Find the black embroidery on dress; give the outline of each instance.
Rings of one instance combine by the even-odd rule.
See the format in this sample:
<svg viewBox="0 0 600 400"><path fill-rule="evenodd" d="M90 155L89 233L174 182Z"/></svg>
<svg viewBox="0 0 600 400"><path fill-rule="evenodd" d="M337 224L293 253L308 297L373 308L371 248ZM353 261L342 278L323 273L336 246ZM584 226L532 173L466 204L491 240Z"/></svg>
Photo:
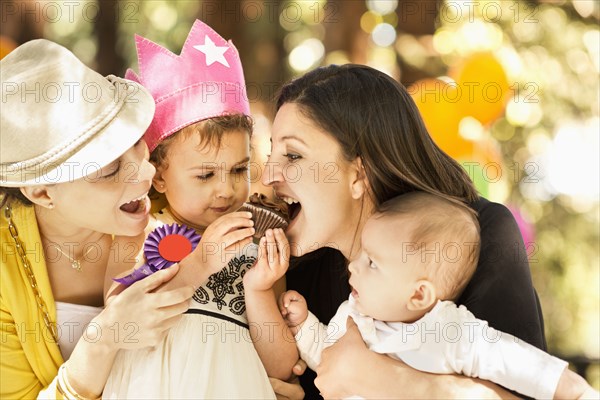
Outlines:
<svg viewBox="0 0 600 400"><path fill-rule="evenodd" d="M210 300L216 304L219 311L224 307L229 307L229 311L236 315L243 315L245 312L245 307L243 281L243 277L247 271L256 261L256 257L249 257L245 255L241 255L229 261L228 265L218 272L210 276L206 285L197 289L193 297L195 301L201 304L208 304ZM228 305L224 298L230 295L236 295L230 300ZM210 289L212 295L206 290L204 288Z"/></svg>
<svg viewBox="0 0 600 400"><path fill-rule="evenodd" d="M199 287L196 291L193 296L193 299L197 302L201 304L208 304L210 298L208 293L203 287Z"/></svg>
<svg viewBox="0 0 600 400"><path fill-rule="evenodd" d="M245 306L244 290L243 281L243 277L247 271L255 262L257 258L243 256L239 258L240 263L237 267L238 272L241 267L240 275L242 279L236 284L236 291L241 295L232 299L229 303L229 307L231 312L237 315L243 315L246 309Z"/></svg>
<svg viewBox="0 0 600 400"><path fill-rule="evenodd" d="M248 257L245 255L241 255L241 256L234 258L229 262L228 266L233 269L235 269L236 272L240 273L240 270L242 270L242 276L248 268L249 268L255 263L256 259L255 257Z"/></svg>
<svg viewBox="0 0 600 400"><path fill-rule="evenodd" d="M242 278L236 285L236 291L242 294L242 296L246 293L244 292L243 279L243 275Z"/></svg>
<svg viewBox="0 0 600 400"><path fill-rule="evenodd" d="M232 299L229 303L229 307L231 312L237 315L243 315L245 311L245 300L244 296L239 296Z"/></svg>
<svg viewBox="0 0 600 400"><path fill-rule="evenodd" d="M214 296L212 301L216 303L219 310L221 310L222 306L226 306L228 304L223 300L227 294L235 294L233 286L235 281L240 275L236 272L232 270L234 268L225 268L220 271L209 278L209 281L206 286L212 290Z"/></svg>

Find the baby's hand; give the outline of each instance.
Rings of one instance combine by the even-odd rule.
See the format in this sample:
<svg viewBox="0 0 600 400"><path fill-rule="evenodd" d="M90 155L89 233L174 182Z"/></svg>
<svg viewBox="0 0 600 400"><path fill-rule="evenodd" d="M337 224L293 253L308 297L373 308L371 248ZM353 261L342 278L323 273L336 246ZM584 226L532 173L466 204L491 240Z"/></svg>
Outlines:
<svg viewBox="0 0 600 400"><path fill-rule="evenodd" d="M252 214L249 212L235 212L222 216L209 225L202 236L200 243L190 256L194 256L197 260L207 268L211 274L218 272L246 245L251 243L251 237L254 233L254 223L251 219Z"/></svg>
<svg viewBox="0 0 600 400"><path fill-rule="evenodd" d="M261 238L259 245L259 249L258 260L254 266L246 272L243 279L245 291L263 291L270 290L277 281L284 275L288 268L289 264L290 250L288 241L282 229L278 229L272 230L270 229L266 231L265 237Z"/></svg>
<svg viewBox="0 0 600 400"><path fill-rule="evenodd" d="M279 299L279 306L282 316L294 335L296 335L308 317L308 308L304 297L296 291L292 290L282 293Z"/></svg>

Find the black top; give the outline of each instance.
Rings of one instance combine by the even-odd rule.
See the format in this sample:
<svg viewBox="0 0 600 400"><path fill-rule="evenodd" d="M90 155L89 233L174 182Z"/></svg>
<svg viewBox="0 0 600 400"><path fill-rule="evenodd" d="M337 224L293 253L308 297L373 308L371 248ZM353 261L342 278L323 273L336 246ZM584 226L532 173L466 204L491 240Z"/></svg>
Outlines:
<svg viewBox="0 0 600 400"><path fill-rule="evenodd" d="M476 271L457 303L465 306L478 318L487 321L494 328L511 334L539 348L546 350L542 313L537 296L533 287L527 256L521 235L515 219L505 206L481 198L470 206L478 213L481 232L481 246L480 257ZM346 260L338 250L323 248L314 252L292 260L290 268L286 275L288 289L297 291L305 297L310 311L323 323L327 324L335 314L339 305L348 298L350 292ZM306 399L321 399L319 392L313 382L316 375L308 369L299 379L306 393Z"/></svg>

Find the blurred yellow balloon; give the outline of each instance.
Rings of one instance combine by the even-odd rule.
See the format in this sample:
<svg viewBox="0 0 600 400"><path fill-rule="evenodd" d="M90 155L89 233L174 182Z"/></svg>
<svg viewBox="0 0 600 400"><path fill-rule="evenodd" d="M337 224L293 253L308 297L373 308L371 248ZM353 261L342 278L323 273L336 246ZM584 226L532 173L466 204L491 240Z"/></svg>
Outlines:
<svg viewBox="0 0 600 400"><path fill-rule="evenodd" d="M421 114L430 135L434 141L442 150L455 159L464 158L468 158L473 152L473 142L462 138L459 134L459 123L463 116L459 113L458 101L460 101L458 90L456 85L449 84L439 79L425 79L416 82L408 88L408 90L416 104Z"/></svg>
<svg viewBox="0 0 600 400"><path fill-rule="evenodd" d="M513 94L503 67L492 53L485 53L477 53L467 58L450 72L450 76L457 82L460 93L459 100L457 104L463 116L472 116L485 125L495 120L503 114L506 104Z"/></svg>
<svg viewBox="0 0 600 400"><path fill-rule="evenodd" d="M13 50L17 47L17 44L10 38L6 36L0 35L0 59L2 59Z"/></svg>

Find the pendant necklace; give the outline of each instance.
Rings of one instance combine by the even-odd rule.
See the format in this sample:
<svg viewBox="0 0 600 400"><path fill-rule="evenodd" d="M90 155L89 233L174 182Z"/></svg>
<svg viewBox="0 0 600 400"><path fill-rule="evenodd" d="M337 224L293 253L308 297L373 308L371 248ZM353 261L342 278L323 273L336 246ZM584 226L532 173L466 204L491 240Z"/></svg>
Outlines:
<svg viewBox="0 0 600 400"><path fill-rule="evenodd" d="M84 253L80 259L75 259L71 257L66 253L62 251L58 245L57 244L56 248L59 252L68 258L71 262L71 267L79 272L82 272L81 263L81 262L90 252L94 247L95 246L90 246L90 248Z"/></svg>

